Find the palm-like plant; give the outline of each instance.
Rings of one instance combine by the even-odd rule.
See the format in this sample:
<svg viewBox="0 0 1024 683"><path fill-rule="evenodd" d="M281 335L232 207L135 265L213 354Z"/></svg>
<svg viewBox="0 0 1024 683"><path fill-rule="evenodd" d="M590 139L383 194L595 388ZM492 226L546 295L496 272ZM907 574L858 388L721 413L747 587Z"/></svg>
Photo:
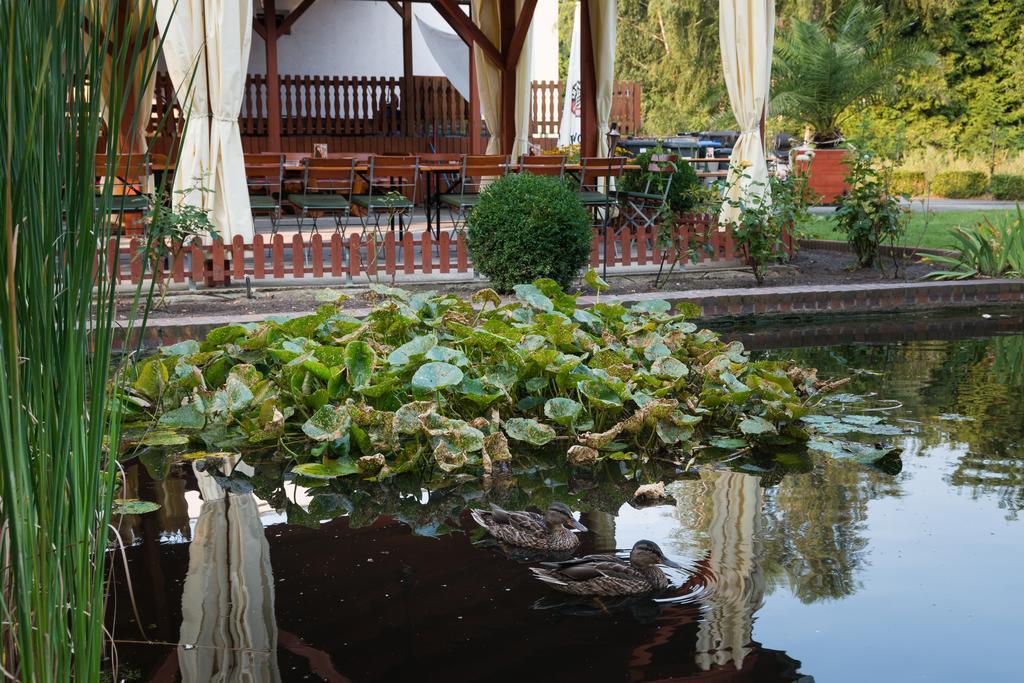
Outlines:
<svg viewBox="0 0 1024 683"><path fill-rule="evenodd" d="M904 36L907 26L888 26L883 7L864 4L858 0L844 5L834 14L819 21L795 19L787 32L781 35L775 44L772 111L810 126L814 133L814 141L821 146L833 146L842 138L841 127L844 121L862 105L876 104L895 92L901 77L934 64L937 58L919 39Z"/></svg>

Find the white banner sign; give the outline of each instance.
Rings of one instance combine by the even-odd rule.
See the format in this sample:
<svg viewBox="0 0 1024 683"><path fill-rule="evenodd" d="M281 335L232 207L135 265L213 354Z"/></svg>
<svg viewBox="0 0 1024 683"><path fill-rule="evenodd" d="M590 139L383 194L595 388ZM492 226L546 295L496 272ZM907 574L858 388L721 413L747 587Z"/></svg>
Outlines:
<svg viewBox="0 0 1024 683"><path fill-rule="evenodd" d="M581 102L580 49L580 6L577 1L574 15L570 54L566 83L566 88L563 98L563 110L559 130L559 146L581 143Z"/></svg>

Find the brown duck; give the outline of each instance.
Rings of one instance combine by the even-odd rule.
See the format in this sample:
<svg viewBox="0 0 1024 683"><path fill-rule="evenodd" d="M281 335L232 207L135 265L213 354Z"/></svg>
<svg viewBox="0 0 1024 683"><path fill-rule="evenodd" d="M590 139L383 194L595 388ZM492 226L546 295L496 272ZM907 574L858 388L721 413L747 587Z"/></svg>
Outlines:
<svg viewBox="0 0 1024 683"><path fill-rule="evenodd" d="M544 562L541 567L531 569L537 578L562 592L577 595L604 596L625 596L665 590L670 585L665 574L657 565L662 564L670 567L681 568L678 564L666 558L658 545L650 540L640 540L632 547L628 560L612 555L591 555L561 562Z"/></svg>
<svg viewBox="0 0 1024 683"><path fill-rule="evenodd" d="M507 511L493 504L490 511L474 510L471 513L472 518L498 540L509 545L547 551L568 551L577 548L580 542L578 536L571 531L569 527L582 531L588 530L576 520L571 510L564 503L556 502L550 505L544 515L527 511Z"/></svg>

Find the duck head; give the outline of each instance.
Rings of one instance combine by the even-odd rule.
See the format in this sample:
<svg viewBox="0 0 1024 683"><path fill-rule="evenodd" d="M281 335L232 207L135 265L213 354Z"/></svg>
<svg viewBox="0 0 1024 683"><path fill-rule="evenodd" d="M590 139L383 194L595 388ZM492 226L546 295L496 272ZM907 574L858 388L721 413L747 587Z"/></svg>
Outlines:
<svg viewBox="0 0 1024 683"><path fill-rule="evenodd" d="M554 502L548 508L545 514L545 522L550 529L556 529L562 527L568 527L576 529L580 531L587 531L586 527L576 520L571 509L561 502Z"/></svg>
<svg viewBox="0 0 1024 683"><path fill-rule="evenodd" d="M639 567L647 567L659 564L679 569L683 569L679 564L667 558L657 544L648 540L640 540L635 543L631 550L629 559L632 564Z"/></svg>

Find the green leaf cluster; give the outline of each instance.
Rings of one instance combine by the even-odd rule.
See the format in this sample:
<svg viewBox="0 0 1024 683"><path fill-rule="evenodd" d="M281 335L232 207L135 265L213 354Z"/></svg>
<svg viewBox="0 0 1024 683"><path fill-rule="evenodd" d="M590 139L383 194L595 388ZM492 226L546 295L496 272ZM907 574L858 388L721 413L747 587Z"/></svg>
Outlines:
<svg viewBox="0 0 1024 683"><path fill-rule="evenodd" d="M187 341L166 348L132 368L131 403L138 442L162 445L202 444L208 450L273 451L299 462L294 474L308 478L329 478L358 473L379 477L431 462L447 472L509 458L508 443L521 450L561 441L566 451L574 442L601 452L643 458L661 452L690 450L706 440L729 438L756 448L804 443L808 435L796 421L808 411L803 405L817 387L813 374L779 361L752 362L739 342L726 343L686 319L696 311L687 308L673 313L667 301L646 301L630 306L602 303L584 310L551 279L515 286L516 300L504 304L488 289L473 297L478 305L454 295L376 287L379 302L363 320L350 316L335 304L323 306L314 314L287 321L228 326L212 330L202 342Z"/></svg>

